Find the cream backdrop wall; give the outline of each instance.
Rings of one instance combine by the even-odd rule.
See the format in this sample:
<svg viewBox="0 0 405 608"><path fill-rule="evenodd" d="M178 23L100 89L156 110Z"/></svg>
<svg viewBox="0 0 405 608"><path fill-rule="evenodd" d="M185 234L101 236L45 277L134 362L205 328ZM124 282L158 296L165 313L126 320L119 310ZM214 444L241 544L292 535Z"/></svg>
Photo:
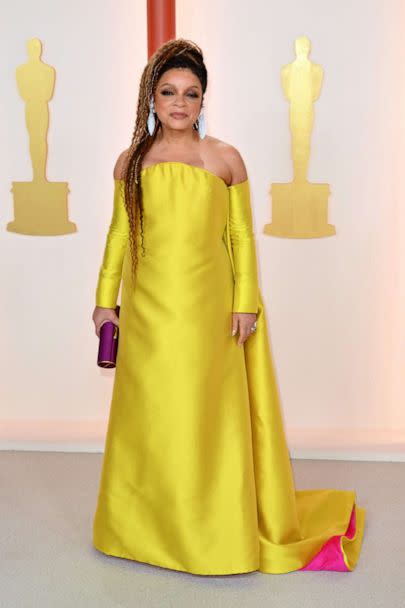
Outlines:
<svg viewBox="0 0 405 608"><path fill-rule="evenodd" d="M204 48L210 81L205 101L208 132L237 146L245 158L251 183L261 282L288 437L292 456L403 459L405 454L404 315L404 127L405 109L403 55L405 18L402 0L283 1L207 0L203 3L177 0L177 35L193 39ZM38 4L20 0L3 8L0 24L1 71L0 88L1 306L2 317L0 443L2 448L29 449L102 450L115 372L96 367L97 340L91 319L97 275L112 207L112 169L118 153L128 145L134 123L138 83L146 58L146 2L138 0L53 2L45 0ZM338 229L335 237L307 240L280 239L263 235L263 225L271 220L270 184L292 179L287 107L280 86L280 67L293 60L293 40L306 34L312 42L311 60L324 66L325 74L321 95L316 105L309 180L330 183L329 220ZM31 237L7 232L5 226L12 218L11 181L31 179L23 106L14 80L15 68L26 60L25 43L36 35L43 43L43 61L54 66L57 73L54 96L50 104L48 180L69 181L69 216L77 225L78 233L56 237Z"/></svg>

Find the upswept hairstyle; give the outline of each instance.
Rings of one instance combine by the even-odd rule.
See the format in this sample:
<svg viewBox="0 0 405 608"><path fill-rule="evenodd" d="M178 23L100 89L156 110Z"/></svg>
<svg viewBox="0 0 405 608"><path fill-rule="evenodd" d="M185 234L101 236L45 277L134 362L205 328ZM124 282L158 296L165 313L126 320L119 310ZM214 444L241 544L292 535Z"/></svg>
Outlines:
<svg viewBox="0 0 405 608"><path fill-rule="evenodd" d="M125 191L124 201L129 221L129 237L132 271L134 279L138 262L137 247L137 229L139 223L143 253L144 256L143 205L141 183L141 174L142 160L152 145L161 126L159 119L156 114L156 125L153 135L149 134L147 127L150 100L155 93L156 85L163 73L172 68L189 68L200 80L204 97L207 86L207 71L204 63L202 51L198 45L189 40L179 38L167 42L160 46L150 58L142 73L139 89L136 120L131 143L125 159L122 175ZM198 130L198 120L192 127Z"/></svg>

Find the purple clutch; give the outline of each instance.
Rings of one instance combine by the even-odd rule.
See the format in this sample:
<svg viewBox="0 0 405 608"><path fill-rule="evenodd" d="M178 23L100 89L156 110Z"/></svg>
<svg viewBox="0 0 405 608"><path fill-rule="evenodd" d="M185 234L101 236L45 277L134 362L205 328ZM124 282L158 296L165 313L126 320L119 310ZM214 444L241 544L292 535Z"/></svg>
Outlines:
<svg viewBox="0 0 405 608"><path fill-rule="evenodd" d="M112 321L105 321L100 328L99 347L98 352L97 365L103 368L115 368L118 348L119 328ZM117 305L115 309L116 314L119 316L120 305Z"/></svg>

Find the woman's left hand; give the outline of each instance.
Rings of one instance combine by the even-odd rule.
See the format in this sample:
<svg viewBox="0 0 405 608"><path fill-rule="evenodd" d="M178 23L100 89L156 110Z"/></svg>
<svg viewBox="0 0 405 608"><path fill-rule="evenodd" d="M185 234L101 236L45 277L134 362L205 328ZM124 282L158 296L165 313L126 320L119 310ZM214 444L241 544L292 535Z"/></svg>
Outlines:
<svg viewBox="0 0 405 608"><path fill-rule="evenodd" d="M257 317L257 313L244 313L232 312L232 336L236 335L237 331L239 330L238 346L242 346L243 344L252 333L251 329L255 322Z"/></svg>

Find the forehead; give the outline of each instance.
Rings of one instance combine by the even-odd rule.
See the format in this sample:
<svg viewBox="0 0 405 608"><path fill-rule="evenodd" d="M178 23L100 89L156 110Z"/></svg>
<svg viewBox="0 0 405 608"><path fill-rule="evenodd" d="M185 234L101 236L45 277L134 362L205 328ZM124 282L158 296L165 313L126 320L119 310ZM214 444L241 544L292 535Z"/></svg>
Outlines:
<svg viewBox="0 0 405 608"><path fill-rule="evenodd" d="M171 68L163 73L158 81L157 85L160 86L166 85L177 86L197 86L201 89L201 84L199 78L188 68Z"/></svg>

